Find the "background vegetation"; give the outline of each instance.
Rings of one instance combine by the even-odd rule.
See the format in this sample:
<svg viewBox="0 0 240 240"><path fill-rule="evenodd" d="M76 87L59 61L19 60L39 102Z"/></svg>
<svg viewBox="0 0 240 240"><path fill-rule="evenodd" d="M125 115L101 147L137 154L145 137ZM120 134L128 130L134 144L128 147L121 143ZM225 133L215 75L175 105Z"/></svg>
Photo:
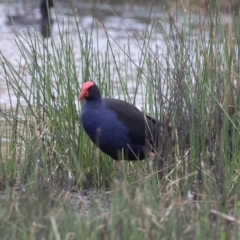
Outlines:
<svg viewBox="0 0 240 240"><path fill-rule="evenodd" d="M0 186L3 190L1 196L0 225L1 239L227 239L236 239L239 234L239 156L240 135L239 130L239 54L240 38L237 14L230 15L227 25L216 4L215 8L205 8L207 14L199 18L197 24L192 22L191 13L186 11L180 26L176 17L166 14L170 24L168 28L162 22L154 21L148 24L139 47L140 56L137 62L133 60L127 47L123 49L119 44L116 52L111 46L117 42L106 32L107 47L104 55L99 54L99 50L93 46L93 33L79 28L79 42L82 59L81 73L82 79L78 79L71 37L67 32L59 28L61 41L59 46L53 40L47 41L38 38L36 33L34 39L16 32L16 42L22 54L22 62L18 69L13 68L1 53L0 61L10 98L10 109L0 109L1 123ZM120 174L115 167L113 161L93 146L84 132L79 121L80 105L76 100L82 81L93 79L99 86L104 96L124 96L126 100L135 103L135 99L130 98L126 84L133 80L135 96L140 93L144 95L145 102L144 111L156 118L164 124L164 132L161 145L156 151L158 155L157 159L133 163L124 163L124 172ZM155 28L162 34L165 45L163 52L151 45L152 32ZM17 105L11 103L11 97L17 98ZM113 88L112 78L116 80L117 87ZM26 74L31 75L31 82L26 78ZM112 89L119 90L117 95Z"/></svg>

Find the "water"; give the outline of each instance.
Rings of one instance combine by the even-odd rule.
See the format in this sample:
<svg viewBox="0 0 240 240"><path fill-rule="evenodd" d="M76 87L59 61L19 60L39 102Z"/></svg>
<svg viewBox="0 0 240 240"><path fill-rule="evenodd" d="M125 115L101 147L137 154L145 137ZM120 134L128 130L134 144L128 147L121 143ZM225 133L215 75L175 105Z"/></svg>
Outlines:
<svg viewBox="0 0 240 240"><path fill-rule="evenodd" d="M131 51L131 59L136 61L137 65L140 54L140 45L144 43L141 35L145 30L149 20L149 16L151 5L146 6L132 5L114 5L83 3L79 1L73 1L75 12L79 16L78 21L82 28L90 31L94 20L94 24L93 37L97 35L96 26L98 29L98 45L101 50L100 54L104 55L107 43L107 39L106 34L103 28L103 23L111 39L114 39L112 46L117 48L118 43L122 48L129 43ZM38 22L40 18L39 1L9 1L7 5L4 0L0 0L0 10L3 14L0 17L0 50L13 67L18 70L24 63L20 52L16 42L16 38L11 20L8 18L9 14L23 16L23 20L14 22L14 29L22 34L27 34L29 27L33 32L36 28L41 39L40 28ZM51 9L52 17L55 21L57 15L60 29L62 28L62 22L69 23L69 33L73 40L76 66L78 70L79 81L81 82L81 54L79 50L79 44L78 33L72 9L69 8L68 1L57 1L55 5L55 10ZM7 90L6 81L2 75L0 77L0 106L9 106L9 95ZM164 47L162 37L156 30L150 46L154 49L157 46L163 49ZM161 7L156 5L153 9L151 15L151 19L164 20L164 15ZM52 32L52 37L56 43L60 42L58 25L54 22ZM144 101L142 91L136 97L137 105L141 108ZM133 93L134 79L128 79L129 85L128 91L131 97ZM13 93L11 97L13 105L17 101ZM26 77L30 82L30 76L25 71ZM27 23L25 25L23 21ZM117 44L114 44L115 40Z"/></svg>
<svg viewBox="0 0 240 240"><path fill-rule="evenodd" d="M129 45L131 59L137 65L132 67L134 68L126 70L129 71L125 77L127 79L129 96L133 98L134 87L137 74L137 66L141 66L139 62L141 54L141 48L144 42L142 35L146 30L147 26L151 27L154 20L155 24L151 37L150 44L151 51L153 56L157 47L160 58L164 59L166 54L166 49L164 41L159 28L159 21L165 29L166 33L170 31L169 17L163 10L162 6L155 4L151 11L151 4L142 5L136 4L109 5L105 4L94 4L89 1L72 0L72 3L74 11L78 17L78 23L80 28L90 32L93 25L93 38L98 37L98 41L93 42L98 45L100 50L99 54L105 55L105 51L107 43L107 37L103 27L104 26L111 40L111 44L114 50L125 47ZM16 39L11 20L9 20L9 14L15 15L19 14L24 17L25 24L21 21L16 21L14 27L15 31L27 34L29 27L33 32L36 28L41 39L40 27L38 22L41 16L39 6L41 0L7 0L7 5L5 0L0 0L0 12L3 12L0 16L0 50L6 58L17 71L24 63L18 47L16 43ZM79 49L79 41L77 28L72 8L67 0L58 0L55 5L55 9L51 10L53 20L55 20L52 31L52 38L56 44L60 42L59 35L59 28L63 28L63 22L68 23L69 34L73 41L73 47L77 71L80 84L81 86L82 76L81 53ZM183 19L183 11L178 10L176 14L171 10L173 18L177 15L177 20L175 23L180 32L183 22L189 25L191 34L196 33L196 40L202 30L203 25L208 23L200 15L191 13L191 19ZM2 69L0 65L0 107L4 106L9 107L9 98L7 90L6 81L2 75ZM144 88L138 90L136 98L136 105L141 109L144 105ZM113 86L117 87L118 80L115 76L111 76L116 84ZM17 101L12 92L11 96L13 105ZM30 83L31 77L25 71L26 78ZM122 52L119 59L123 61L124 55ZM59 25L55 23L57 17ZM224 15L227 23L227 15Z"/></svg>

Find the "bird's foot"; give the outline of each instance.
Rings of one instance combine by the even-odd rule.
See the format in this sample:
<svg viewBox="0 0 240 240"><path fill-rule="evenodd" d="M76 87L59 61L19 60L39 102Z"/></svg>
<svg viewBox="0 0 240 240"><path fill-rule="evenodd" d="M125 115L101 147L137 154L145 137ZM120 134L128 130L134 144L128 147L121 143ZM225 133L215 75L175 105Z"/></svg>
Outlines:
<svg viewBox="0 0 240 240"><path fill-rule="evenodd" d="M150 158L155 159L156 155L155 153L151 152L149 152L148 155Z"/></svg>

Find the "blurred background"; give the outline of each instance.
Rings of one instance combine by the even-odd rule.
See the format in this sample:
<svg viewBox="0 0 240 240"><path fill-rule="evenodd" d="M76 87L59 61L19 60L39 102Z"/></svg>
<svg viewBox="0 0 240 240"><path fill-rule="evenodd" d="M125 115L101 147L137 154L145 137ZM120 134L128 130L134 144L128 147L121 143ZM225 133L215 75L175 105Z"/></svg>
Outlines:
<svg viewBox="0 0 240 240"><path fill-rule="evenodd" d="M198 19L204 18L204 14L213 2L209 5L207 1L192 1L188 0L182 1L154 1L134 0L89 1L73 0L72 1L60 0L54 1L54 7L50 7L50 15L47 14L49 10L45 9L47 17L42 22L41 5L42 0L0 0L0 10L2 13L0 16L0 51L11 64L17 69L22 66L19 47L16 43L16 33L23 36L43 38L42 28L44 30L49 21L52 23L49 37L42 40L47 41L52 38L56 44L60 41L59 32L67 31L73 41L74 55L79 74L77 78L81 79L81 53L79 50L78 27L86 37L90 30L92 35L98 36L96 43L103 55L106 48L107 40L105 29L110 37L112 39L117 43L116 48L129 44L132 60L137 60L139 57L139 51L141 44L145 41L143 36L148 28L151 32L151 38L149 43L154 53L156 47L163 54L164 50L163 38L160 31L159 23L164 27L167 32L170 27L169 22L169 15L174 16L176 26L180 28L183 22L184 8L186 12L190 9L191 14L189 23L193 29L198 30L203 21ZM0 74L0 105L8 105L9 100L5 85L5 81ZM221 10L225 14L226 18L229 12L229 5L237 12L238 6L238 1L219 1ZM138 100L139 107L141 107L142 99ZM131 92L131 85L128 90ZM44 27L40 26L43 22Z"/></svg>
<svg viewBox="0 0 240 240"><path fill-rule="evenodd" d="M103 28L105 27L109 35L115 41L123 47L129 41L132 59L138 58L139 47L143 40L141 35L146 29L148 24L150 27L152 21L165 21L165 15L164 11L165 5L161 4L157 1L153 5L152 1L106 1L85 1L73 0L71 1L59 0L54 2L54 7L50 8L50 17L52 24L50 38L43 39L45 41L50 41L52 38L56 44L60 41L59 32L63 32L67 30L72 39L76 64L79 74L78 78L81 79L81 53L79 47L78 31L77 28L79 27L84 36L92 31L93 36L98 34L98 41L96 41L103 54L107 43L106 33ZM3 14L0 15L0 50L7 60L17 69L22 65L21 54L18 46L16 43L16 34L20 34L24 38L28 38L26 42L35 37L42 39L43 37L41 33L41 0L21 0L17 1L13 0L0 0L0 10ZM9 101L5 80L0 75L0 105L8 105ZM151 41L154 46L158 45L162 45L161 41L162 37L156 27L153 28L154 36ZM30 80L30 76L26 76ZM49 21L48 18L45 23Z"/></svg>

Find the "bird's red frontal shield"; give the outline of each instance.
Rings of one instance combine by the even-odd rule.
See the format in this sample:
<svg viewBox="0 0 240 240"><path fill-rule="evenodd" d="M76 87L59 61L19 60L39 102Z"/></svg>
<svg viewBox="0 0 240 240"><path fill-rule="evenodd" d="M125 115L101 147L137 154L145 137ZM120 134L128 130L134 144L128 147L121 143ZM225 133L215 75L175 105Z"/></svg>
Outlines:
<svg viewBox="0 0 240 240"><path fill-rule="evenodd" d="M85 82L82 87L82 89L79 95L78 100L80 101L88 97L88 89L94 85L94 83L90 81L86 82Z"/></svg>

